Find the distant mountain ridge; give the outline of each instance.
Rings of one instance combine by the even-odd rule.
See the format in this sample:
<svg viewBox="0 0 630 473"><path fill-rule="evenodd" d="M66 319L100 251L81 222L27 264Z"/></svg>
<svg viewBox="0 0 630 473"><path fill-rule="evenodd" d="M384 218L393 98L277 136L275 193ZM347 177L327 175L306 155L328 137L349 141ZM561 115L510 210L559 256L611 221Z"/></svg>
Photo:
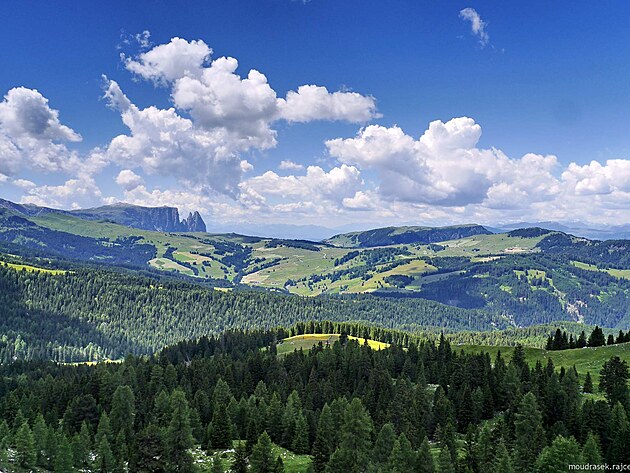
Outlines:
<svg viewBox="0 0 630 473"><path fill-rule="evenodd" d="M442 227L425 227L415 226L387 227L357 232L353 232L336 235L324 242L340 247L363 248L401 244L407 244L418 243L427 244L459 239L477 235L488 235L493 233L481 225L473 224Z"/></svg>
<svg viewBox="0 0 630 473"><path fill-rule="evenodd" d="M549 221L543 222L521 222L490 227L485 227L496 233L503 233L518 229L537 227L569 234L594 240L623 240L630 239L630 224L626 224L602 226L597 226L580 222L564 223Z"/></svg>
<svg viewBox="0 0 630 473"><path fill-rule="evenodd" d="M192 212L185 219L180 220L178 209L174 207L145 207L124 203L120 203L88 209L81 209L68 211L37 206L30 204L18 204L0 198L0 206L21 214L32 217L50 213L60 213L74 216L86 220L105 220L134 228L153 231L174 232L206 232L206 224L198 211Z"/></svg>

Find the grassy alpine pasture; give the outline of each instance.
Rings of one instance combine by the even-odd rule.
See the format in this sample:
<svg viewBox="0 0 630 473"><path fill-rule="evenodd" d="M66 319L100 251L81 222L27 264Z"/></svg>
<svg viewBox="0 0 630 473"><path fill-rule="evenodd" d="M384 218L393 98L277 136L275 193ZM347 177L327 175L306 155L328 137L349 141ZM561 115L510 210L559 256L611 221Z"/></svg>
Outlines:
<svg viewBox="0 0 630 473"><path fill-rule="evenodd" d="M581 262L577 261L573 261L572 264L578 268L587 270L591 271L595 271L604 272L609 274L614 277L622 279L630 279L630 270L626 269L612 269L614 268L607 269L603 269L599 268L595 265Z"/></svg>
<svg viewBox="0 0 630 473"><path fill-rule="evenodd" d="M331 346L335 341L339 340L340 334L304 334L283 339L277 346L277 351L278 355L283 355L300 349L309 350L316 345L321 342L325 345L328 342ZM380 350L391 346L387 343L381 342L375 340L367 339L368 345L375 350ZM357 340L359 344L364 344L366 339L351 336L347 336L349 340Z"/></svg>
<svg viewBox="0 0 630 473"><path fill-rule="evenodd" d="M614 345L598 347L552 351L524 346L525 358L532 367L539 361L545 366L548 358L551 358L556 368L564 367L565 369L575 366L582 382L587 372L589 371L596 386L599 380L599 373L604 363L612 357L616 356L630 364L630 343L623 343ZM488 352L493 360L499 350L503 358L508 362L511 357L515 347L467 345L452 346L455 350L460 349L468 353L477 352Z"/></svg>
<svg viewBox="0 0 630 473"><path fill-rule="evenodd" d="M46 273L54 275L58 275L67 273L66 270L55 269L43 268L29 265L25 264L12 263L8 262L1 262L0 260L0 265L10 267L18 271L23 271L41 273Z"/></svg>

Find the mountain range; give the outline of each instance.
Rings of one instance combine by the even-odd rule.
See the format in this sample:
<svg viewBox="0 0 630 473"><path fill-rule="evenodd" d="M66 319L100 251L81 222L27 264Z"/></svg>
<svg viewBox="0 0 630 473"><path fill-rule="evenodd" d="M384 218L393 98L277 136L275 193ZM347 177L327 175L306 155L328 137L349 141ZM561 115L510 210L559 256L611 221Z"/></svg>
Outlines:
<svg viewBox="0 0 630 473"><path fill-rule="evenodd" d="M4 202L0 210L0 250L12 264L45 264L68 269L87 264L120 268L160 277L184 279L191 283L232 290L244 289L307 296L355 296L363 294L396 300L424 299L471 312L468 327L478 329L481 313L497 327L523 327L555 321L566 321L624 328L630 327L630 240L598 241L537 227L494 233L484 226L473 224L434 228L417 226L391 227L339 234L322 241L247 236L233 233L212 233L180 231L195 228L195 217L180 221L176 209L135 207L125 204L78 211L64 211ZM449 324L444 319L435 325Z"/></svg>
<svg viewBox="0 0 630 473"><path fill-rule="evenodd" d="M76 216L82 219L100 221L107 221L139 229L168 232L206 232L206 225L198 211L189 213L187 218L180 220L178 209L174 207L146 207L123 203L119 203L94 208L73 210L69 211L27 204L18 204L0 198L0 208L5 208L26 216L35 217L50 213L56 213Z"/></svg>

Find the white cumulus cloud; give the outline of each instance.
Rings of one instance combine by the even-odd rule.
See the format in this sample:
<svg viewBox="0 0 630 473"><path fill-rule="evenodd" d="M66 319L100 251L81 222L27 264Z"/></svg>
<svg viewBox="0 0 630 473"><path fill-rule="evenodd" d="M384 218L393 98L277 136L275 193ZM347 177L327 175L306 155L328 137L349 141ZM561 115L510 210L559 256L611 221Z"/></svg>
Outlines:
<svg viewBox="0 0 630 473"><path fill-rule="evenodd" d="M81 136L73 130L60 122L58 111L49 107L48 100L41 93L36 90L23 87L17 87L8 91L0 105L0 172L9 175L14 175L23 167L49 172L71 169L69 161L76 161L77 156L66 147L65 142L76 142L81 140Z"/></svg>

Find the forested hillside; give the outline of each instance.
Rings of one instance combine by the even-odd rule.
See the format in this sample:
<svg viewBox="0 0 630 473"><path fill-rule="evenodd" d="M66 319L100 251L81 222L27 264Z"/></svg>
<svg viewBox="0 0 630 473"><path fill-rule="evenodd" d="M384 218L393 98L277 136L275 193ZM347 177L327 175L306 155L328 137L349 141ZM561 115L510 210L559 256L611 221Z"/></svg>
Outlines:
<svg viewBox="0 0 630 473"><path fill-rule="evenodd" d="M484 321L465 324L455 321L445 328L482 329L486 321L498 321L495 329L506 326L525 327L563 321L627 330L630 326L630 263L627 258L629 241L593 241L539 228L520 229L501 234L492 234L483 227L474 225L437 228L419 227L392 227L339 235L325 242L250 237L232 234L180 233L148 231L111 222L77 218L83 214L39 209L5 202L7 208L0 208L0 249L28 258L34 256L51 259L128 268L138 271L152 271L201 282L213 287L248 287L303 296L369 294L392 299L426 299L458 308L484 311ZM127 211L126 206L115 206L104 210ZM405 319L399 326L415 323ZM158 214L169 209L154 209Z"/></svg>
<svg viewBox="0 0 630 473"><path fill-rule="evenodd" d="M43 358L64 361L80 361L124 357L127 353L140 354L150 353L187 338L219 333L230 328L253 329L292 325L298 321L321 320L343 321L359 320L385 327L414 330L488 330L507 326L508 320L475 310L459 309L423 299L391 300L368 296L307 298L263 292L241 291L225 292L206 288L193 284L90 268L81 268L55 273L48 271L30 271L0 264L0 360Z"/></svg>
<svg viewBox="0 0 630 473"><path fill-rule="evenodd" d="M331 346L277 356L275 343L286 331L231 333L194 342L183 342L150 359L128 357L123 363L69 366L46 363L16 363L0 367L0 465L9 471L48 470L52 471L137 472L322 472L545 472L568 471L569 465L628 463L630 435L627 413L629 407L627 364L617 358L609 359L601 370L598 387L571 368L557 370L550 361L530 368L518 347L509 360L498 354L492 359L487 353L469 354L452 350L448 341L411 343L404 349L397 345L378 351L342 337ZM601 395L582 394L596 389Z"/></svg>

